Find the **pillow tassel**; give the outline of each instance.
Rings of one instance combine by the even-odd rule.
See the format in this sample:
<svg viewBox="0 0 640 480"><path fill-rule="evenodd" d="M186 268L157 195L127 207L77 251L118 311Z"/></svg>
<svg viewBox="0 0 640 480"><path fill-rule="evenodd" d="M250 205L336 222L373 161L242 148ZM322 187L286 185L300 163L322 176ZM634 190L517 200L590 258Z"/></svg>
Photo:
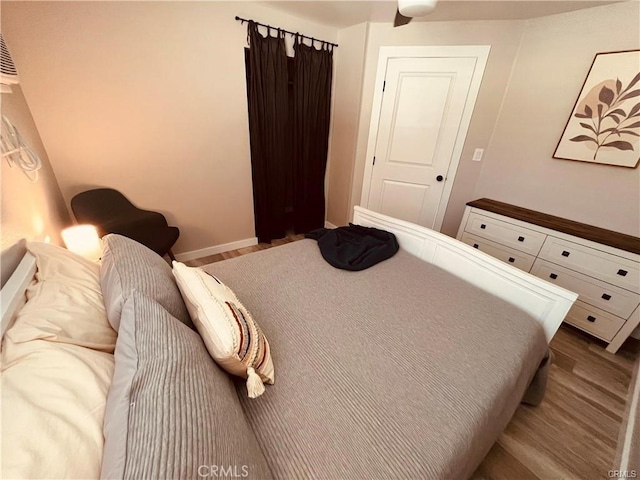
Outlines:
<svg viewBox="0 0 640 480"><path fill-rule="evenodd" d="M252 367L247 367L247 380L246 385L249 398L257 398L265 392L265 388L263 382L259 376Z"/></svg>

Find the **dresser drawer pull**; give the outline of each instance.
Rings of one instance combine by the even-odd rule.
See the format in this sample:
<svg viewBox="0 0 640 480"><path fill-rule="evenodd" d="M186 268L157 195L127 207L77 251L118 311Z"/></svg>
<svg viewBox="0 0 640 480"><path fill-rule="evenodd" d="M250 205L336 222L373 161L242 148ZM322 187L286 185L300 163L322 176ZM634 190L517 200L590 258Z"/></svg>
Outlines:
<svg viewBox="0 0 640 480"><path fill-rule="evenodd" d="M587 318L588 322L594 322L596 321L596 317L595 317L591 315L587 316Z"/></svg>
<svg viewBox="0 0 640 480"><path fill-rule="evenodd" d="M571 253L567 251L563 251L561 255L565 257L568 257L570 254Z"/></svg>
<svg viewBox="0 0 640 480"><path fill-rule="evenodd" d="M511 263L514 263L515 261L516 260L512 257L509 257L508 261Z"/></svg>
<svg viewBox="0 0 640 480"><path fill-rule="evenodd" d="M557 274L553 273L551 273L550 276L551 279L555 279L559 276Z"/></svg>
<svg viewBox="0 0 640 480"><path fill-rule="evenodd" d="M482 229L486 229L486 225L485 224L481 224L480 228Z"/></svg>
<svg viewBox="0 0 640 480"><path fill-rule="evenodd" d="M626 270L620 269L619 269L617 273L618 275L623 276L623 277L627 275L628 272Z"/></svg>
<svg viewBox="0 0 640 480"><path fill-rule="evenodd" d="M607 301L611 299L611 295L604 293L601 298Z"/></svg>
<svg viewBox="0 0 640 480"><path fill-rule="evenodd" d="M519 242L524 242L525 238L521 236L519 236L518 239Z"/></svg>
<svg viewBox="0 0 640 480"><path fill-rule="evenodd" d="M474 248L478 249L479 247L479 246L476 242L473 246L473 248Z"/></svg>

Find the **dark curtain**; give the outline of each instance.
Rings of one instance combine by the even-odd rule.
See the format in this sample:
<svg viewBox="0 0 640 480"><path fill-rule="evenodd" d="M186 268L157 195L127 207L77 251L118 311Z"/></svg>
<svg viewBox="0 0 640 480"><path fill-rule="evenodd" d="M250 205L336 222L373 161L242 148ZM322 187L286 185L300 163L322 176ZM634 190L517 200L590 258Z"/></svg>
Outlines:
<svg viewBox="0 0 640 480"><path fill-rule="evenodd" d="M258 31L258 26L251 21L248 26L250 75L248 75L248 96L251 154L256 234L260 242L269 242L273 239L284 237L286 228L285 218L287 173L292 169L288 161L287 142L291 140L287 131L288 103L287 84L288 80L286 52L283 33L279 31L277 37L268 36L264 38Z"/></svg>
<svg viewBox="0 0 640 480"><path fill-rule="evenodd" d="M303 44L296 37L294 62L295 66L293 82L293 145L294 229L296 233L305 233L324 226L325 210L325 175L328 149L333 53L332 48L325 44L319 49Z"/></svg>

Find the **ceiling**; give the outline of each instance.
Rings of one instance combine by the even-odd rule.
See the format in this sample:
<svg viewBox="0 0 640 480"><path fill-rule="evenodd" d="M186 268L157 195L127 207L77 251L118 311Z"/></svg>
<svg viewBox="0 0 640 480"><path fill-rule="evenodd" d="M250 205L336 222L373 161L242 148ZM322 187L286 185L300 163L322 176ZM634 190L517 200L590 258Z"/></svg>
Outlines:
<svg viewBox="0 0 640 480"><path fill-rule="evenodd" d="M591 0L469 0L465 1L451 0L440 0L434 11L427 16L414 19L414 21L496 20L506 20L527 19L583 9L617 2L622 0L607 1ZM392 22L398 5L395 1L380 0L376 1L288 1L276 0L260 2L268 6L299 17L334 27L341 28L364 22Z"/></svg>

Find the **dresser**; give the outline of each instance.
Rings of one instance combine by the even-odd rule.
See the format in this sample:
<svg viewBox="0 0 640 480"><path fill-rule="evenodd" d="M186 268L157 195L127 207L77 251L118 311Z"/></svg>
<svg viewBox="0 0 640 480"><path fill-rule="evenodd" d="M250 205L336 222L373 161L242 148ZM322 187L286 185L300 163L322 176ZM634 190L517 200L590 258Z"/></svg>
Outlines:
<svg viewBox="0 0 640 480"><path fill-rule="evenodd" d="M458 232L457 239L513 266L579 294L578 299L565 318L566 322L608 343L607 350L614 354L640 323L640 238L580 223L489 199L481 199L468 203Z"/></svg>

